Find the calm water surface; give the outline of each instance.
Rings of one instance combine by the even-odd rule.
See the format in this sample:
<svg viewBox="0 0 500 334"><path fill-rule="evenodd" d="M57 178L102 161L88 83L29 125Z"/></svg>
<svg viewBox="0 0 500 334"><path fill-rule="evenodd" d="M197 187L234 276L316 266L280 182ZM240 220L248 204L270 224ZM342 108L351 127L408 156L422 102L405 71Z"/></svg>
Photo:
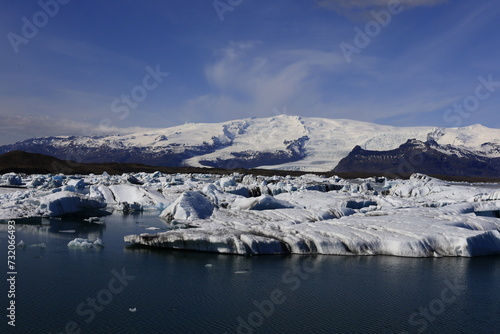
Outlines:
<svg viewBox="0 0 500 334"><path fill-rule="evenodd" d="M106 225L90 227L78 221L45 221L43 225L24 225L17 221L17 241L23 240L27 245L45 243L46 248L30 247L17 250L16 313L16 328L6 326L7 286L3 279L1 299L3 312L0 333L384 333L500 333L500 257L419 259L380 256L372 257L308 256L260 256L248 257L127 247L122 236L133 233L145 233L148 226L168 228L155 214L146 215L127 215L115 214L104 218ZM76 237L101 238L106 246L100 250L69 249L66 244ZM6 263L6 225L0 225L0 246ZM60 233L59 230L75 230L75 233Z"/></svg>

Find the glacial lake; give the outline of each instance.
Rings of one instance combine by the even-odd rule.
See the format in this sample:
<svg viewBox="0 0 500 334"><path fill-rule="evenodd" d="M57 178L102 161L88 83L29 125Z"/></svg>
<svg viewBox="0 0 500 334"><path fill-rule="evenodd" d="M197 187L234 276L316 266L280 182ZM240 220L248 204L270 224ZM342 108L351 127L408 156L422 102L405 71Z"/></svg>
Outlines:
<svg viewBox="0 0 500 334"><path fill-rule="evenodd" d="M107 224L91 226L79 220L43 220L43 225L17 222L16 241L23 240L27 247L16 249L16 327L7 326L7 286L3 278L1 299L3 312L0 333L300 333L500 333L500 256L473 258L406 258L383 256L368 257L350 256L258 256L248 257L189 252L127 246L123 241L123 235L151 232L147 227L168 228L158 217L158 213L127 215L118 213L102 218ZM69 249L67 243L77 237L103 240L105 247L101 249ZM0 227L0 240L6 277L7 231L5 222ZM45 244L45 248L30 245ZM59 233L68 230L75 233Z"/></svg>

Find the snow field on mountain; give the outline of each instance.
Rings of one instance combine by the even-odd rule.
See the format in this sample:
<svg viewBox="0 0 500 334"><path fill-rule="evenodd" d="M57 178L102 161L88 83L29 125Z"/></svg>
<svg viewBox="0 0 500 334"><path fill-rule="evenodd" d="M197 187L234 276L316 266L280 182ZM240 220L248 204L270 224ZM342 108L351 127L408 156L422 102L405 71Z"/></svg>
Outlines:
<svg viewBox="0 0 500 334"><path fill-rule="evenodd" d="M330 171L358 145L365 150L383 151L395 149L410 139L422 141L433 140L439 144L438 149L447 154L456 154L460 155L462 151L490 158L500 157L500 130L477 125L458 128L416 127L394 127L358 121L281 115L269 118L253 118L217 123L191 123L163 129L150 129L130 134L95 137L63 137L37 138L26 141L27 149L35 147L51 147L63 157L71 147L80 147L83 151L96 152L115 150L116 157L112 156L108 157L110 161L118 161L122 155L133 157L138 154L144 154L139 161L148 164L147 159L153 159L154 163L161 163L161 156L180 154L177 162L192 167L227 166L226 162L239 158L255 167L271 169L280 169L314 171ZM300 154L284 160L283 152L291 154L300 147ZM260 153L278 159L258 159ZM289 148L290 143L297 143Z"/></svg>

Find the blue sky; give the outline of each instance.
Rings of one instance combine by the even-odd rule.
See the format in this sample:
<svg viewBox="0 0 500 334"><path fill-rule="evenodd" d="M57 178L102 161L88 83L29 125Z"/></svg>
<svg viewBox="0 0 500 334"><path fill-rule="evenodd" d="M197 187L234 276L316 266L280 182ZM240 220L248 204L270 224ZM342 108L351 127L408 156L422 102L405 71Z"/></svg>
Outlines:
<svg viewBox="0 0 500 334"><path fill-rule="evenodd" d="M479 123L491 127L500 127L500 72L499 68L500 50L500 2L493 0L406 0L399 3L395 0L207 0L132 1L124 0L43 0L39 1L3 1L0 16L1 41L0 46L0 145L37 136L102 134L133 131L139 127L158 128L193 122L217 122L250 117L268 117L283 113L303 116L353 119L398 126L465 126ZM467 105L461 109L454 104ZM373 14L378 12L379 22Z"/></svg>

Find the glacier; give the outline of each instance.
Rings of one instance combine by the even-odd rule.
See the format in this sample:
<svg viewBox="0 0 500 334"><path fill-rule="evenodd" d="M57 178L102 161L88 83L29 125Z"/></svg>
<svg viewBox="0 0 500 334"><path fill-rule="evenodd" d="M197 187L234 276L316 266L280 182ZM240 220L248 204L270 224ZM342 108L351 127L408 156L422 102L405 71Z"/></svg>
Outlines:
<svg viewBox="0 0 500 334"><path fill-rule="evenodd" d="M332 170L357 146L365 150L384 151L396 149L410 139L414 139L424 142L430 139L442 148L451 147L443 153L471 152L477 157L500 158L500 129L494 129L479 125L456 128L416 127L396 127L351 120L303 117L287 115L280 115L269 118L251 118L218 123L189 123L169 128L143 130L130 134L88 137L76 136L66 136L35 138L8 145L0 146L0 154L16 150L50 155L63 159L75 156L83 162L105 162L110 161L144 163L149 165L165 166L218 167L227 169L238 168L257 168L327 172ZM77 147L78 154L74 155ZM19 180L11 179L15 183Z"/></svg>
<svg viewBox="0 0 500 334"><path fill-rule="evenodd" d="M124 236L125 243L182 250L244 255L279 254L384 255L415 257L469 256L500 255L500 220L493 215L480 215L485 212L500 212L500 184L476 184L444 181L421 174L413 174L408 180L375 178L348 180L336 176L328 177L310 174L294 177L246 175L237 173L222 176L213 174L165 174L157 172L116 175L19 175L11 173L0 177L0 218L7 219L38 217L59 217L69 215L85 215L95 218L95 209L104 214L109 212L144 211L156 212L164 220L165 228L160 232ZM85 244L84 240L75 240L72 245ZM16 180L16 188L12 187L12 180Z"/></svg>

